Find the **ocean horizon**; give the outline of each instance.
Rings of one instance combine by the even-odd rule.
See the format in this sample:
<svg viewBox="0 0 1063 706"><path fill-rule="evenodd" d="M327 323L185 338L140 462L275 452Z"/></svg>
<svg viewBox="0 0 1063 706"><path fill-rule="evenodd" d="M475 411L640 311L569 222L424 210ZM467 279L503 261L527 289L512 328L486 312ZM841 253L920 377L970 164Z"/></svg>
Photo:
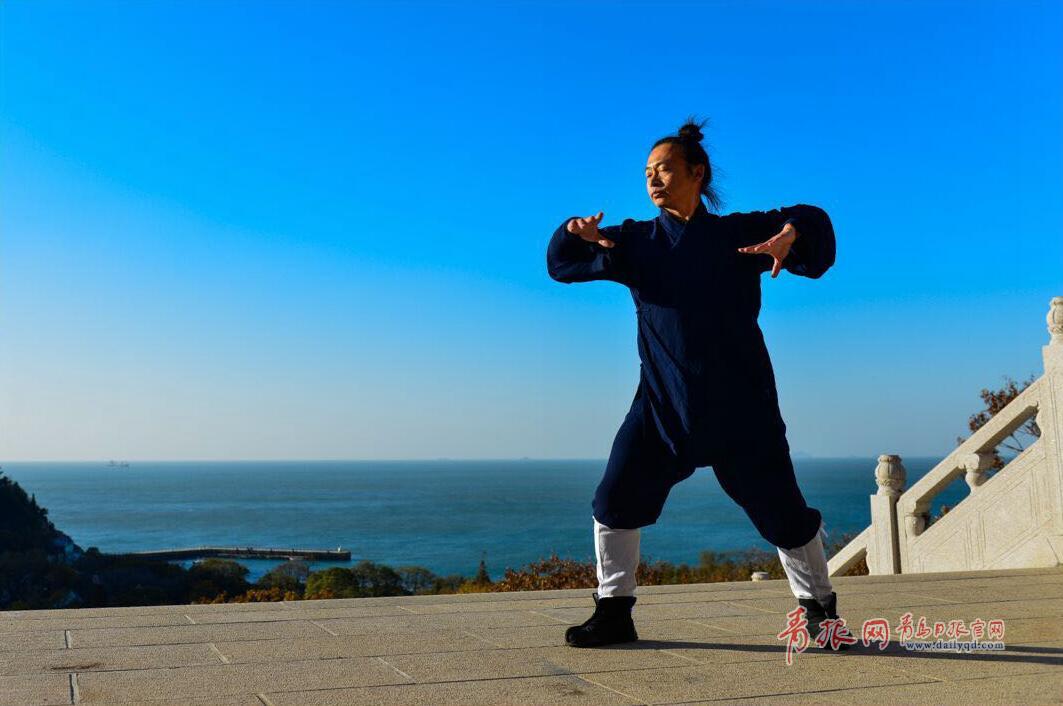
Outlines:
<svg viewBox="0 0 1063 706"><path fill-rule="evenodd" d="M594 561L590 499L605 467L605 459L441 459L427 460L359 460L129 461L128 467L99 461L3 461L0 469L47 509L49 519L83 548L115 553L209 546L350 550L351 562L309 561L312 571L369 560L394 567L419 565L441 575L474 575L482 556L492 579L500 579L506 568L519 568L555 553L564 558ZM744 512L721 489L710 466L674 486L658 523L642 528L642 560L696 564L703 550L726 552L758 548L774 552L774 547L761 538ZM812 457L796 453L792 457L799 484L808 503L823 513L829 544L846 533L861 531L870 521L868 497L877 491L873 475L878 456ZM940 461L941 457L901 457L908 472L908 488ZM932 513L965 497L966 485L960 479L935 499ZM248 580L253 582L281 561L240 558L249 571ZM193 560L175 562L189 567Z"/></svg>

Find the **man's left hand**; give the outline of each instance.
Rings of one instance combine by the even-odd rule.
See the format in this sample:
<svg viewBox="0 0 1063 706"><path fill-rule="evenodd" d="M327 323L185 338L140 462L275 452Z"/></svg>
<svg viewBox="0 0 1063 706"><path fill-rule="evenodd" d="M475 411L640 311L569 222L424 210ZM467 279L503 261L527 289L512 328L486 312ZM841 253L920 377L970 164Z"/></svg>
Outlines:
<svg viewBox="0 0 1063 706"><path fill-rule="evenodd" d="M760 244L738 248L738 252L749 254L767 254L773 256L772 278L776 278L783 265L783 261L788 254L793 243L797 236L797 232L792 223L787 223L776 235Z"/></svg>

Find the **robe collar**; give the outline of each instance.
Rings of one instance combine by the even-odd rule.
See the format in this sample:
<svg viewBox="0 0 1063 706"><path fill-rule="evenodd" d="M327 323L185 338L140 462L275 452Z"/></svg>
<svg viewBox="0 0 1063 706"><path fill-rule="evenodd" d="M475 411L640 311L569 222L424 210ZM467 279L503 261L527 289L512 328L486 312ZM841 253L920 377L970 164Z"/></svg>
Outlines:
<svg viewBox="0 0 1063 706"><path fill-rule="evenodd" d="M684 222L663 208L659 208L659 213L658 220L672 243L676 243L689 225L699 222L709 213L703 202L699 197L697 206L688 221Z"/></svg>

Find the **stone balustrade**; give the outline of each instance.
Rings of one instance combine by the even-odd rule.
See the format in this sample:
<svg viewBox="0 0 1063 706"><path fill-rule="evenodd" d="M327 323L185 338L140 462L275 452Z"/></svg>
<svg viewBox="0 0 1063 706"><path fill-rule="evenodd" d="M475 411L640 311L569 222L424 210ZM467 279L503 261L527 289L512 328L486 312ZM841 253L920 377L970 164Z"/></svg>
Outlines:
<svg viewBox="0 0 1063 706"><path fill-rule="evenodd" d="M871 574L890 574L1056 566L1063 563L1063 297L1052 298L1047 318L1050 341L1042 347L1044 373L911 487L906 490L907 474L899 455L881 454L874 472L878 492L870 496L871 524L828 562L832 576L842 575L864 558ZM1033 418L1041 435L993 476L988 475L997 445ZM929 511L935 497L961 476L966 480L968 496L931 525Z"/></svg>

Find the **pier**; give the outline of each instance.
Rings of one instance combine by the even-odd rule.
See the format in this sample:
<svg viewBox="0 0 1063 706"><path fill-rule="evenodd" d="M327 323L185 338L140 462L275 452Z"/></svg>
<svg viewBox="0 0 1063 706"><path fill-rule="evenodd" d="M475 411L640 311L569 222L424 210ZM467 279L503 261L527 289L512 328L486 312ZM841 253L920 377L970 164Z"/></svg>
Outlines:
<svg viewBox="0 0 1063 706"><path fill-rule="evenodd" d="M149 551L123 552L122 556L131 556L141 558L176 560L209 557L284 559L292 560L297 559L335 561L350 561L352 552L343 549L323 550L284 548L225 547L201 546L201 547Z"/></svg>

